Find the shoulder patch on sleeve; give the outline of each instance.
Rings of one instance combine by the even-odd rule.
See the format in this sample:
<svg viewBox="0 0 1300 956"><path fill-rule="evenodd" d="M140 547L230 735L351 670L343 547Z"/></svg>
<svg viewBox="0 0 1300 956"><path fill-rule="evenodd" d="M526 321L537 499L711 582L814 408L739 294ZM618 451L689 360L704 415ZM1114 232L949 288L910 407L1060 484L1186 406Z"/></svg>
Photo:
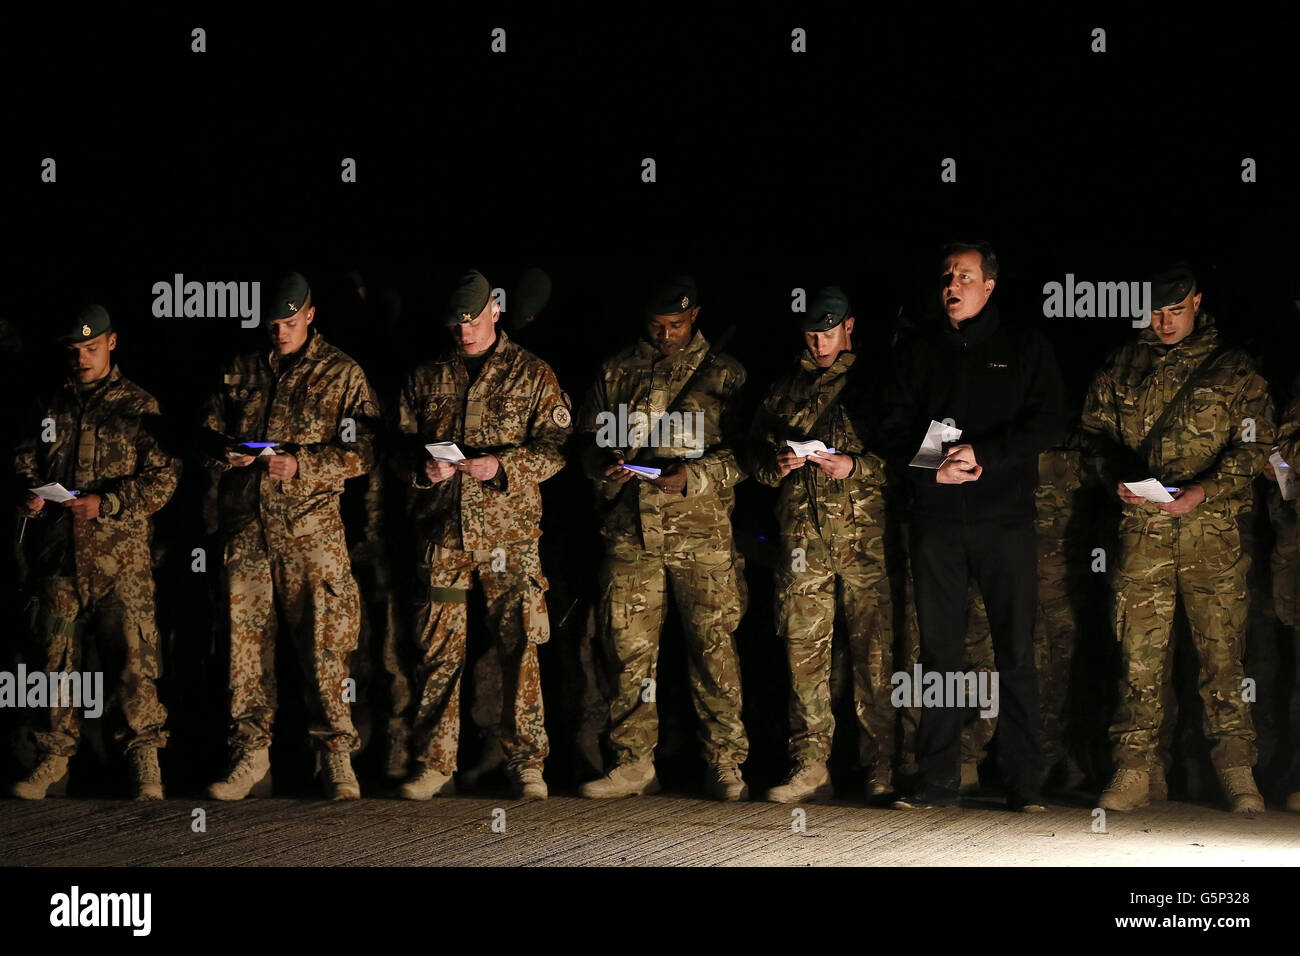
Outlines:
<svg viewBox="0 0 1300 956"><path fill-rule="evenodd" d="M551 416L555 424L560 427L568 427L571 423L571 415L569 409L563 405L557 405L552 409Z"/></svg>

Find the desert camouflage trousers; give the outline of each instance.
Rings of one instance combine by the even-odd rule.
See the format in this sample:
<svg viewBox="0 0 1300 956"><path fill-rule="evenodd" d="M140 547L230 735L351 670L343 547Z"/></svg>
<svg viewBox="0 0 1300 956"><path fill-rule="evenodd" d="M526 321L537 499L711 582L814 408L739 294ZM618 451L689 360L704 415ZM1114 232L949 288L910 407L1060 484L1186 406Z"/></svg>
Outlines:
<svg viewBox="0 0 1300 956"><path fill-rule="evenodd" d="M129 579L91 583L94 593L88 593L73 578L52 576L39 581L35 653L28 664L29 672L38 668L47 674L80 672L85 664L83 642L95 638L100 666L104 673L103 698L99 703L107 711L109 701L117 696L125 726L115 729L113 736L128 750L138 747L160 748L166 744L166 711L159 699L155 683L161 672L158 634L156 630L153 581ZM76 753L84 707L49 706L34 714L34 737L40 753L68 757Z"/></svg>
<svg viewBox="0 0 1300 956"><path fill-rule="evenodd" d="M360 743L351 719L350 702L354 697L347 661L357 642L360 625L360 600L341 526L305 537L264 539L257 523L237 533L225 546L225 566L229 589L231 746L242 751L269 748L277 701L275 666L276 639L282 617L300 662L305 681L310 735L320 749L352 753Z"/></svg>
<svg viewBox="0 0 1300 956"><path fill-rule="evenodd" d="M776 583L776 622L786 646L791 679L789 711L791 759L824 764L830 757L834 728L831 693L833 630L838 611L843 621L852 677L853 697L859 727L860 759L869 768L881 760L886 767L893 761L896 713L891 703L893 660L893 633L890 583L886 568L883 528L879 534L847 538L797 540L785 538Z"/></svg>
<svg viewBox="0 0 1300 956"><path fill-rule="evenodd" d="M1122 669L1117 710L1110 729L1114 760L1118 768L1148 770L1156 767L1165 699L1169 692L1169 647L1177 598L1182 598L1200 665L1199 688L1204 710L1203 730L1212 747L1211 759L1216 769L1255 765L1255 736L1248 705L1243 698L1242 652L1249 610L1246 582L1251 557L1242 551L1239 531L1234 519L1126 512L1120 523L1120 554L1113 581L1115 634L1121 645Z"/></svg>
<svg viewBox="0 0 1300 956"><path fill-rule="evenodd" d="M616 694L610 704L610 741L617 765L651 759L659 735L655 690L660 635L666 609L668 580L682 621L692 702L697 716L703 754L710 767L738 766L748 757L748 743L742 719L741 680L733 636L740 619L740 602L732 551L649 551L620 543L607 553L601 569L601 610L597 620L607 646L611 648L618 669Z"/></svg>
<svg viewBox="0 0 1300 956"><path fill-rule="evenodd" d="M501 704L483 706L493 715L509 767L541 769L550 749L546 733L537 646L549 640L550 628L545 598L548 583L542 572L536 539L473 553L433 546L420 566L421 579L427 583L427 591L415 614L417 653L414 681L418 706L412 727L414 760L447 775L456 771L460 728L460 690L466 667L469 593L476 580L482 589L487 608L487 626L494 639L495 674L487 687L474 687L474 694L499 697Z"/></svg>

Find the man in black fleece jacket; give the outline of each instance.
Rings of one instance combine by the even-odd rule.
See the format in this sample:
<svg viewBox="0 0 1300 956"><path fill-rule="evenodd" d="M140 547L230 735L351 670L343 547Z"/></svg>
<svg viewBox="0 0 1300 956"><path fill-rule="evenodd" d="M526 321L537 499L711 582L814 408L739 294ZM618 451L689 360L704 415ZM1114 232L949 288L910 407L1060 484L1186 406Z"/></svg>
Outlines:
<svg viewBox="0 0 1300 956"><path fill-rule="evenodd" d="M1056 443L1064 429L1061 379L1052 349L1041 333L1007 322L988 301L997 279L997 259L987 243L950 243L942 256L941 300L947 321L919 332L897 349L896 374L883 431L889 454L908 463L934 420L961 428L960 443L947 446L942 468L908 467L910 510L910 555L920 633L922 675L938 672L947 689L962 669L968 581L975 581L985 601L996 657L999 758L1012 809L1041 810L1038 736L1040 719L1033 649L1036 592L1035 493L1038 454ZM953 805L958 798L962 702L945 698L941 707L925 702L917 737L918 778L914 794L893 804L900 809Z"/></svg>

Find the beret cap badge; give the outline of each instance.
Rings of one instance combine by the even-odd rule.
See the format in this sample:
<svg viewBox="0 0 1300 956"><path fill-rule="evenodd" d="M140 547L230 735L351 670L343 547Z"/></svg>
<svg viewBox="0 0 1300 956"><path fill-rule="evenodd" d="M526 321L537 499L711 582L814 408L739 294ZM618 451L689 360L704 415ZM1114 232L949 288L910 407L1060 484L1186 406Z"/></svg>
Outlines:
<svg viewBox="0 0 1300 956"><path fill-rule="evenodd" d="M83 324L81 329L83 337L91 337L91 330L89 324Z"/></svg>

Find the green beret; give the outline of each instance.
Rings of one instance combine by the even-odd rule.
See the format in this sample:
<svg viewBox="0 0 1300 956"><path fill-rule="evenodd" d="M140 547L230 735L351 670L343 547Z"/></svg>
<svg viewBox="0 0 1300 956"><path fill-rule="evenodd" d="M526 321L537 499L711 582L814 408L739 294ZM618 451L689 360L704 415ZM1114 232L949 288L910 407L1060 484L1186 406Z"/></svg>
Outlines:
<svg viewBox="0 0 1300 956"><path fill-rule="evenodd" d="M664 280L655 287L646 306L647 312L652 315L675 315L687 312L698 305L698 296L695 280L690 275L680 274Z"/></svg>
<svg viewBox="0 0 1300 956"><path fill-rule="evenodd" d="M292 272L278 279L273 287L273 291L267 305L266 322L272 322L293 316L307 304L311 291L307 281L300 273Z"/></svg>
<svg viewBox="0 0 1300 956"><path fill-rule="evenodd" d="M102 305L92 304L81 310L71 324L65 327L58 339L61 344L69 344L87 341L112 330L109 314Z"/></svg>
<svg viewBox="0 0 1300 956"><path fill-rule="evenodd" d="M1183 262L1150 277L1151 287L1151 301L1150 306L1152 310L1161 309L1183 301L1196 287L1196 278L1190 267Z"/></svg>
<svg viewBox="0 0 1300 956"><path fill-rule="evenodd" d="M486 307L491 298L492 290L490 283L484 275L476 270L470 270L459 279L449 299L444 324L451 326L470 321L479 315Z"/></svg>
<svg viewBox="0 0 1300 956"><path fill-rule="evenodd" d="M821 289L815 294L802 319L802 329L806 332L826 332L841 324L850 315L850 305L846 295L838 286L828 286Z"/></svg>

